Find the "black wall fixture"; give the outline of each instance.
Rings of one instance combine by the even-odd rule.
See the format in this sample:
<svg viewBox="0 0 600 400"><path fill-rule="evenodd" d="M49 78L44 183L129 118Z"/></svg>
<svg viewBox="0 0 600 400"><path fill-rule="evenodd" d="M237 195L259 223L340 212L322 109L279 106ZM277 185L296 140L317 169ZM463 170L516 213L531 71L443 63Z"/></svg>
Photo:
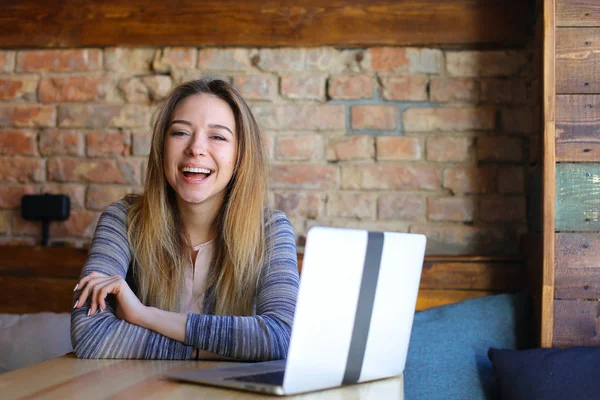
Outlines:
<svg viewBox="0 0 600 400"><path fill-rule="evenodd" d="M62 221L68 219L70 214L70 200L68 196L63 194L48 194L24 195L21 200L21 214L23 219L27 220L42 221L42 245L47 247L49 234L49 225L51 221Z"/></svg>

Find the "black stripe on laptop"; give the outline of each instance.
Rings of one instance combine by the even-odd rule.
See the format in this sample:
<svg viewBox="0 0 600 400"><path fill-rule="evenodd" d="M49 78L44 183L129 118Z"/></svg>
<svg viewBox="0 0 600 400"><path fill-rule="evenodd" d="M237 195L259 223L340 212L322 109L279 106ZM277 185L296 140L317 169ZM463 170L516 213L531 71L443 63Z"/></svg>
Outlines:
<svg viewBox="0 0 600 400"><path fill-rule="evenodd" d="M368 240L358 301L354 325L345 372L343 379L342 384L352 384L357 382L360 377L368 336L373 307L377 284L384 241L384 233L380 232L368 232Z"/></svg>

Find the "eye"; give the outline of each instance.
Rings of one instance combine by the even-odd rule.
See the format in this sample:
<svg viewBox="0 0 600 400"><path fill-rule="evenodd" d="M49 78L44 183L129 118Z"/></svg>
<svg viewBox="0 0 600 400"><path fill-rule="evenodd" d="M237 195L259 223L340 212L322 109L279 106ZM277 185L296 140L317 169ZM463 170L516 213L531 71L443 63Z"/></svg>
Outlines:
<svg viewBox="0 0 600 400"><path fill-rule="evenodd" d="M188 134L187 132L183 131L175 131L171 132L171 135L174 136L184 136Z"/></svg>
<svg viewBox="0 0 600 400"><path fill-rule="evenodd" d="M226 138L224 136L217 134L213 135L212 134L211 138L221 141L226 141Z"/></svg>

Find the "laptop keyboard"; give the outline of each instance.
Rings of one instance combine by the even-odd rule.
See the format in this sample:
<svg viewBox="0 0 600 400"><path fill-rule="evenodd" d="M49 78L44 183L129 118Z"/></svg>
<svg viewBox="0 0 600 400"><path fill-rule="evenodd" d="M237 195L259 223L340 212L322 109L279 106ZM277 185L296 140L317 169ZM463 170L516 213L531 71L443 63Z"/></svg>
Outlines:
<svg viewBox="0 0 600 400"><path fill-rule="evenodd" d="M232 380L246 382L250 382L267 384L276 385L282 385L284 378L284 370L279 371L250 375L228 378L225 380Z"/></svg>

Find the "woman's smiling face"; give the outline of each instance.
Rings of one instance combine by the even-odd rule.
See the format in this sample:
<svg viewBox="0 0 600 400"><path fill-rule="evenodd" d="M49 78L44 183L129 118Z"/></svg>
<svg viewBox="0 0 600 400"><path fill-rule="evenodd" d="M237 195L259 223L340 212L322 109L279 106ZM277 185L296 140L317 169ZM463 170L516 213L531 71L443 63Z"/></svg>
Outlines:
<svg viewBox="0 0 600 400"><path fill-rule="evenodd" d="M164 141L164 168L166 179L176 193L180 206L201 204L215 210L219 210L223 202L226 187L232 178L237 159L238 139L233 111L227 102L213 95L207 94L195 94L184 99L174 108Z"/></svg>

